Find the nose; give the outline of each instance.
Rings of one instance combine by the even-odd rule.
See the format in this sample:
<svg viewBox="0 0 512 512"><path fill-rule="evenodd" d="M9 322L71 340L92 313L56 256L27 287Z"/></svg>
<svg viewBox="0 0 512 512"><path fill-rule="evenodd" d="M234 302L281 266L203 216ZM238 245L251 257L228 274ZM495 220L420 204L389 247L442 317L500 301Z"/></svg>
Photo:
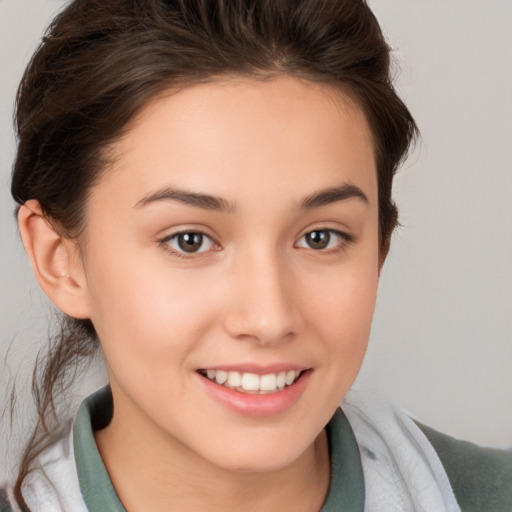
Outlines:
<svg viewBox="0 0 512 512"><path fill-rule="evenodd" d="M224 319L225 329L232 337L249 340L265 345L272 345L291 340L302 328L302 321L297 301L296 286L293 277L291 268L275 254L258 254L252 253L241 258L231 276L231 296L228 309Z"/></svg>

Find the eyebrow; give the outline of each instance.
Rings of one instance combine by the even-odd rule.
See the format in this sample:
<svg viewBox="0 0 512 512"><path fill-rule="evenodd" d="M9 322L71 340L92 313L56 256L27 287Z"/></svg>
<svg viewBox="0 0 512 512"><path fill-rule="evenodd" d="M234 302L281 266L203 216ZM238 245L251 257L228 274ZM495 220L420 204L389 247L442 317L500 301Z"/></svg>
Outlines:
<svg viewBox="0 0 512 512"><path fill-rule="evenodd" d="M340 201L346 200L352 198L359 198L364 204L369 204L369 201L365 193L357 186L350 184L343 184L339 186L325 189L306 197L300 204L300 209L310 209L325 206Z"/></svg>
<svg viewBox="0 0 512 512"><path fill-rule="evenodd" d="M226 212L230 213L235 211L235 206L231 203L223 198L207 194L193 192L171 187L166 187L149 194L144 197L136 203L135 208L140 208L156 202L165 201L177 201L187 205L207 210ZM336 202L354 198L360 199L364 203L368 205L369 201L365 193L357 186L350 184L344 184L340 186L323 189L308 196L299 203L299 209L311 209L329 205Z"/></svg>
<svg viewBox="0 0 512 512"><path fill-rule="evenodd" d="M166 201L177 201L195 207L207 210L230 212L234 211L234 205L222 198L207 194L191 192L171 187L167 187L149 194L136 203L135 208L140 208L155 202Z"/></svg>

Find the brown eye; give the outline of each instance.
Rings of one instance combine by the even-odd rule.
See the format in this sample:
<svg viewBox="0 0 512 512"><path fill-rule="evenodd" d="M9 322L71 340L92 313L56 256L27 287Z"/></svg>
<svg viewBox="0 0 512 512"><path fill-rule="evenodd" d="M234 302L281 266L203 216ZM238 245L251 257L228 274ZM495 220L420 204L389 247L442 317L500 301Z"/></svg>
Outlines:
<svg viewBox="0 0 512 512"><path fill-rule="evenodd" d="M200 249L203 243L203 235L200 233L184 233L177 236L178 245L183 251L191 253L196 252Z"/></svg>
<svg viewBox="0 0 512 512"><path fill-rule="evenodd" d="M354 237L351 235L335 229L316 229L308 232L301 237L296 244L296 247L318 251L332 251L341 250L354 241Z"/></svg>
<svg viewBox="0 0 512 512"><path fill-rule="evenodd" d="M316 250L320 250L324 249L328 247L331 240L331 233L326 230L315 230L305 235L305 240L307 245L311 248Z"/></svg>
<svg viewBox="0 0 512 512"><path fill-rule="evenodd" d="M186 232L176 233L164 241L169 244L176 252L191 254L205 252L213 248L213 242L209 236L203 233L190 231L192 232Z"/></svg>

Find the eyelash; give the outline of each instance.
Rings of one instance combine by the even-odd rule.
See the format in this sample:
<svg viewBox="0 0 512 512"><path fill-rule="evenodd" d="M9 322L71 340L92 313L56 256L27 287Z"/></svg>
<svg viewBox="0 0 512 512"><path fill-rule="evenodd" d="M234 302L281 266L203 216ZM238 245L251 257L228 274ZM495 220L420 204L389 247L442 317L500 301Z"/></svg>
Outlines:
<svg viewBox="0 0 512 512"><path fill-rule="evenodd" d="M162 239L160 243L166 250L170 252L174 255L181 259L197 258L199 254L202 255L210 250L217 250L218 244L206 233L203 231L190 229L192 230L185 230L174 233ZM171 246L171 242L175 240L178 241L180 236L184 236L185 235L191 235L196 236L198 235L202 237L202 243L205 239L209 241L212 247L211 249L195 251L196 252L188 252L180 250Z"/></svg>
<svg viewBox="0 0 512 512"><path fill-rule="evenodd" d="M172 234L160 240L160 244L168 251L177 257L181 259L197 258L198 256L213 250L218 250L218 244L206 232L199 230L184 230ZM305 247L298 247L299 248L309 249L319 253L330 254L337 254L343 251L351 244L355 241L355 237L342 231L331 228L316 228L304 233L299 239L299 241L314 233L326 233L329 235L328 244L330 244L332 236L336 237L338 241L335 247L315 249L311 246ZM205 239L208 240L212 247L202 250L187 252L171 246L171 242L175 240L178 241L180 236L185 236L183 235L202 236L201 245L201 249ZM294 246L297 247L298 243L298 241Z"/></svg>
<svg viewBox="0 0 512 512"><path fill-rule="evenodd" d="M337 254L347 249L347 246L351 244L355 241L355 237L347 233L336 229L330 228L320 228L322 227L310 230L302 235L299 241L310 235L314 233L327 233L329 236L328 244L331 242L331 237L334 236L337 240L336 246L331 248L327 248L315 249L311 246L307 247L298 247L301 248L310 249L316 252L326 254Z"/></svg>

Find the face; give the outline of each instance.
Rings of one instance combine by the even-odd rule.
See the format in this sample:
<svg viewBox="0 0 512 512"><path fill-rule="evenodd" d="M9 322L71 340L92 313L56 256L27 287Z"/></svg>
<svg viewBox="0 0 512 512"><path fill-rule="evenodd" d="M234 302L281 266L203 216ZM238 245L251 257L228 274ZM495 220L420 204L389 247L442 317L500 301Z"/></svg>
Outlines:
<svg viewBox="0 0 512 512"><path fill-rule="evenodd" d="M268 81L237 79L192 86L151 102L113 149L117 158L91 192L87 205L87 222L82 254L89 315L100 337L114 394L115 414L147 439L173 444L215 466L238 471L265 471L287 466L312 445L355 379L363 359L369 335L378 282L379 262L377 184L371 135L363 114L344 96L323 86L287 76Z"/></svg>

